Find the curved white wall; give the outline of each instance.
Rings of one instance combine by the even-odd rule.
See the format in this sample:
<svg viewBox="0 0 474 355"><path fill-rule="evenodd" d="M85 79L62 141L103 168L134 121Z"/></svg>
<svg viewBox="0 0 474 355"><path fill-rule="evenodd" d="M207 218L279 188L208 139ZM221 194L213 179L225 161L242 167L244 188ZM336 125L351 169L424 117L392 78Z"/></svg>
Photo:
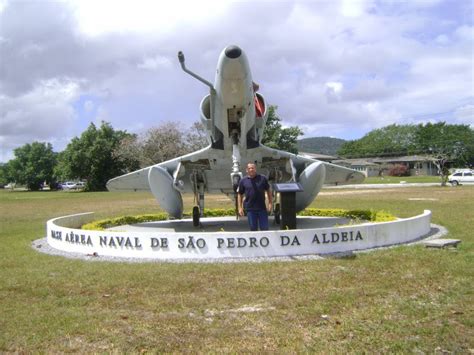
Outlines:
<svg viewBox="0 0 474 355"><path fill-rule="evenodd" d="M79 214L55 218L47 222L47 240L52 247L64 251L122 257L168 259L224 258L233 257L288 256L345 252L412 242L430 233L431 211L425 210L423 214L410 218L380 223L367 223L356 225L326 228L252 232L191 232L187 233L165 232L141 232L93 231L76 229L92 218L93 213Z"/></svg>

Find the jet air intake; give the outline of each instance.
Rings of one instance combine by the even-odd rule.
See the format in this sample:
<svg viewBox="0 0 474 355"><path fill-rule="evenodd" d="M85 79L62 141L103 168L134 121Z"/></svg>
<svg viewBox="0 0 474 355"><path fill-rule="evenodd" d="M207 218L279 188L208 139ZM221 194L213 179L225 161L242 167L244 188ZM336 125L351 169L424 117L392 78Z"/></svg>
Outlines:
<svg viewBox="0 0 474 355"><path fill-rule="evenodd" d="M242 52L242 50L237 46L236 46L232 45L234 46L230 46L225 49L225 54L228 58L233 59L239 58L241 56Z"/></svg>

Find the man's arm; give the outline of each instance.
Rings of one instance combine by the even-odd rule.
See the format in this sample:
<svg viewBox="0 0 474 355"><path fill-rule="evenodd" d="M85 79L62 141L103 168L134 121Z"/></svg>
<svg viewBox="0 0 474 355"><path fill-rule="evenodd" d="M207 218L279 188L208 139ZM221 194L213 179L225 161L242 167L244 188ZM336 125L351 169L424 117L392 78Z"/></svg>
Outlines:
<svg viewBox="0 0 474 355"><path fill-rule="evenodd" d="M238 205L237 203L238 208L238 212L240 216L244 216L243 205L243 195L239 193L237 193L237 199Z"/></svg>
<svg viewBox="0 0 474 355"><path fill-rule="evenodd" d="M268 200L268 202L267 211L270 212L272 211L272 207L273 201L272 202L273 197L272 192L270 186L266 191L267 196Z"/></svg>

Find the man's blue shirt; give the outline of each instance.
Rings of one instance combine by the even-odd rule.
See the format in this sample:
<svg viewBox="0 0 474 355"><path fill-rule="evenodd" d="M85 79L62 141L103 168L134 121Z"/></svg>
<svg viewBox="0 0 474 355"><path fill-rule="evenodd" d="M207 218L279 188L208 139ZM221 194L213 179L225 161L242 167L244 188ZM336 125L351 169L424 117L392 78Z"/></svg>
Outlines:
<svg viewBox="0 0 474 355"><path fill-rule="evenodd" d="M244 209L252 211L253 210L266 210L265 199L265 191L269 189L269 185L268 181L265 176L257 174L253 179L247 176L241 179L238 189L238 194L245 194L244 205Z"/></svg>

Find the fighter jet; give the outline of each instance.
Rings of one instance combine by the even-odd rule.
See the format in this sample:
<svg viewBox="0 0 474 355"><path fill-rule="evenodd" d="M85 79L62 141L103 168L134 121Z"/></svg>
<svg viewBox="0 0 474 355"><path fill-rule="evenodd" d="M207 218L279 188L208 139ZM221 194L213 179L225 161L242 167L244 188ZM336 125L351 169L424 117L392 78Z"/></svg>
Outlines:
<svg viewBox="0 0 474 355"><path fill-rule="evenodd" d="M186 68L184 53L178 52L178 58L183 70L209 87L209 94L203 98L200 104L200 119L205 128L209 145L204 149L127 174L108 180L107 187L109 191L133 191L148 190L153 194L162 208L172 217L181 218L183 214L182 193L194 193L193 219L194 225L199 225L199 219L203 212L205 193L223 193L235 201L237 186L249 161L257 165L259 173L266 176L270 183L298 182L304 191L296 193L296 211L302 210L314 200L324 184L340 184L357 183L363 181L365 175L354 170L267 147L261 143L268 114L267 102L263 96L255 90L259 87L253 81L248 59L244 51L237 46L232 45L225 48L220 55L213 84Z"/></svg>

